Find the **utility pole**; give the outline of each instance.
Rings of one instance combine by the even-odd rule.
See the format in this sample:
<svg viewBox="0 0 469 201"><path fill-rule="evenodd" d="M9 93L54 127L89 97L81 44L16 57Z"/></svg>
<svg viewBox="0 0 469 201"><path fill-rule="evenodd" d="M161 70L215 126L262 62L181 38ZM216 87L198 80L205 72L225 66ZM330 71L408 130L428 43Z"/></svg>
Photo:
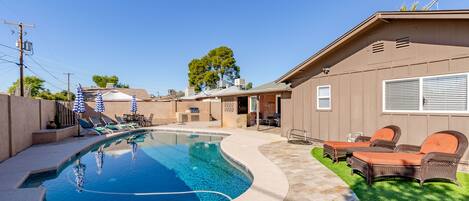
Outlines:
<svg viewBox="0 0 469 201"><path fill-rule="evenodd" d="M74 74L70 73L65 73L63 74L67 75L67 99L70 103L71 99L70 86L70 76Z"/></svg>
<svg viewBox="0 0 469 201"><path fill-rule="evenodd" d="M23 40L23 30L25 26L28 27L34 27L34 25L29 25L21 23L23 22L17 23L5 21L4 22L5 24L14 25L18 26L19 37L18 41L17 46L19 49L19 63L20 77L19 82L20 80L20 96L24 96L24 75L23 70L24 72L24 67L23 60L24 52L23 47L24 49Z"/></svg>

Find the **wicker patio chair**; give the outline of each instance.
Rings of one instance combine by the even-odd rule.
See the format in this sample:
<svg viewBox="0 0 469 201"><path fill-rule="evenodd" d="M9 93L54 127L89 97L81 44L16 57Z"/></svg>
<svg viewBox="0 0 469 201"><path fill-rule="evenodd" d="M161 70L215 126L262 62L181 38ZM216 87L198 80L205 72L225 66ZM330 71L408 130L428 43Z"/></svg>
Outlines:
<svg viewBox="0 0 469 201"><path fill-rule="evenodd" d="M419 180L421 186L426 180L433 179L447 179L455 183L459 186L460 185L456 178L457 167L460 160L468 146L468 141L465 135L456 131L442 131L433 134L427 137L421 146L405 145L398 145L392 153L354 152L352 157L348 161L352 169L352 174L356 171L361 172L366 179L368 184L371 185L374 179L378 177L389 176L396 176L413 178Z"/></svg>
<svg viewBox="0 0 469 201"><path fill-rule="evenodd" d="M400 137L401 131L399 127L394 125L390 125L376 131L372 137L364 136L360 136L356 138L355 142L347 142L329 141L325 141L323 147L324 148L323 157L329 156L334 162L338 162L340 158L346 157L349 150L349 148L364 147L379 147L386 148L392 151Z"/></svg>

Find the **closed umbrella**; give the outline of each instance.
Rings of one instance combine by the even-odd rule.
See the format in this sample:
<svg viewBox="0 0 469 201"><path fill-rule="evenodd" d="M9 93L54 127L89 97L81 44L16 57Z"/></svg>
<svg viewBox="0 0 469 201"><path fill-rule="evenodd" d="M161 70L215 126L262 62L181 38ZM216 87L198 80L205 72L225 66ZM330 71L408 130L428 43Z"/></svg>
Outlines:
<svg viewBox="0 0 469 201"><path fill-rule="evenodd" d="M136 114L138 108L137 107L137 101L135 96L136 95L132 96L131 101L131 107L130 111L135 114Z"/></svg>
<svg viewBox="0 0 469 201"><path fill-rule="evenodd" d="M105 108L102 95L99 91L96 96L95 103L96 103L95 110L97 112L101 115L100 116L103 114L101 113L105 111Z"/></svg>
<svg viewBox="0 0 469 201"><path fill-rule="evenodd" d="M74 102L73 109L72 111L76 113L79 113L79 118L81 118L82 114L86 112L86 110L83 95L82 89L80 83L77 88L75 101ZM76 137L82 137L82 135L80 133L80 126L78 126L78 133Z"/></svg>

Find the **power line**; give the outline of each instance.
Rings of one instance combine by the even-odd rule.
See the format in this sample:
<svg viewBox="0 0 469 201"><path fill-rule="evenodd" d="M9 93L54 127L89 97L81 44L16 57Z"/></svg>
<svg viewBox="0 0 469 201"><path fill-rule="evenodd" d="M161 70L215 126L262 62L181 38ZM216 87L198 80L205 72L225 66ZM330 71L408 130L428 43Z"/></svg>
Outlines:
<svg viewBox="0 0 469 201"><path fill-rule="evenodd" d="M8 63L12 63L18 65L19 65L19 63L9 60L1 58L0 59L0 60L4 61Z"/></svg>
<svg viewBox="0 0 469 201"><path fill-rule="evenodd" d="M42 65L33 58L32 56L28 55L27 55L32 61L38 65L41 69L45 71L51 76L55 79L64 84L65 84L67 83L61 80L56 76L54 75Z"/></svg>
<svg viewBox="0 0 469 201"><path fill-rule="evenodd" d="M53 87L62 91L65 89L59 87L44 79L38 74L32 70L29 66L25 65L24 64L25 69L26 69L39 78L43 80L47 83Z"/></svg>
<svg viewBox="0 0 469 201"><path fill-rule="evenodd" d="M7 45L1 44L0 45L1 46L11 49L18 51L21 51L17 48L13 47Z"/></svg>

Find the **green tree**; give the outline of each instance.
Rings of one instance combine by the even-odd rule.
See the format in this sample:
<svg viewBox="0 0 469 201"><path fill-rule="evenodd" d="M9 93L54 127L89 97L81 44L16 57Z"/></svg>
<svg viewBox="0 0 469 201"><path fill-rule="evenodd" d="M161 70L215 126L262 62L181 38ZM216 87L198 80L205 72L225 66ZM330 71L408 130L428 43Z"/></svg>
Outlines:
<svg viewBox="0 0 469 201"><path fill-rule="evenodd" d="M215 72L219 75L221 80L225 80L231 83L233 83L236 78L239 78L240 68L236 65L236 61L234 57L233 51L229 48L225 46L221 46L210 51L209 52L207 56L209 63L208 61L210 71L214 71Z"/></svg>
<svg viewBox="0 0 469 201"><path fill-rule="evenodd" d="M24 79L24 83L25 89L29 89L31 93L29 94L33 97L36 97L41 91L45 90L44 85L44 83L45 81L35 76L25 76ZM8 90L8 91L10 94L14 94L19 85L19 80L20 79L16 80Z"/></svg>
<svg viewBox="0 0 469 201"><path fill-rule="evenodd" d="M63 90L63 91L55 93L54 95L54 99L52 100L64 100L64 101L68 100L68 94L66 90ZM70 96L71 100L74 100L75 98L75 94L71 92L70 91Z"/></svg>
<svg viewBox="0 0 469 201"><path fill-rule="evenodd" d="M208 54L199 59L194 59L188 64L189 70L188 76L189 80L189 86L194 87L196 92L200 92L206 88L215 88L218 81L223 80L232 83L234 82L234 79L239 78L240 67L236 65L236 61L234 57L233 51L229 48L225 46L222 46L209 51Z"/></svg>
<svg viewBox="0 0 469 201"><path fill-rule="evenodd" d="M46 89L47 90L44 90L38 93L35 97L38 98L48 100L55 100L56 96L55 98L54 94L51 93L50 90Z"/></svg>
<svg viewBox="0 0 469 201"><path fill-rule="evenodd" d="M247 83L245 89L246 87L246 90L254 88L253 87L253 86L252 82L248 82L250 83Z"/></svg>
<svg viewBox="0 0 469 201"><path fill-rule="evenodd" d="M119 78L115 75L110 76L104 75L93 75L92 79L98 87L105 88L108 83L111 83L115 85L115 87L120 88L129 88L129 85L127 84L119 83Z"/></svg>

